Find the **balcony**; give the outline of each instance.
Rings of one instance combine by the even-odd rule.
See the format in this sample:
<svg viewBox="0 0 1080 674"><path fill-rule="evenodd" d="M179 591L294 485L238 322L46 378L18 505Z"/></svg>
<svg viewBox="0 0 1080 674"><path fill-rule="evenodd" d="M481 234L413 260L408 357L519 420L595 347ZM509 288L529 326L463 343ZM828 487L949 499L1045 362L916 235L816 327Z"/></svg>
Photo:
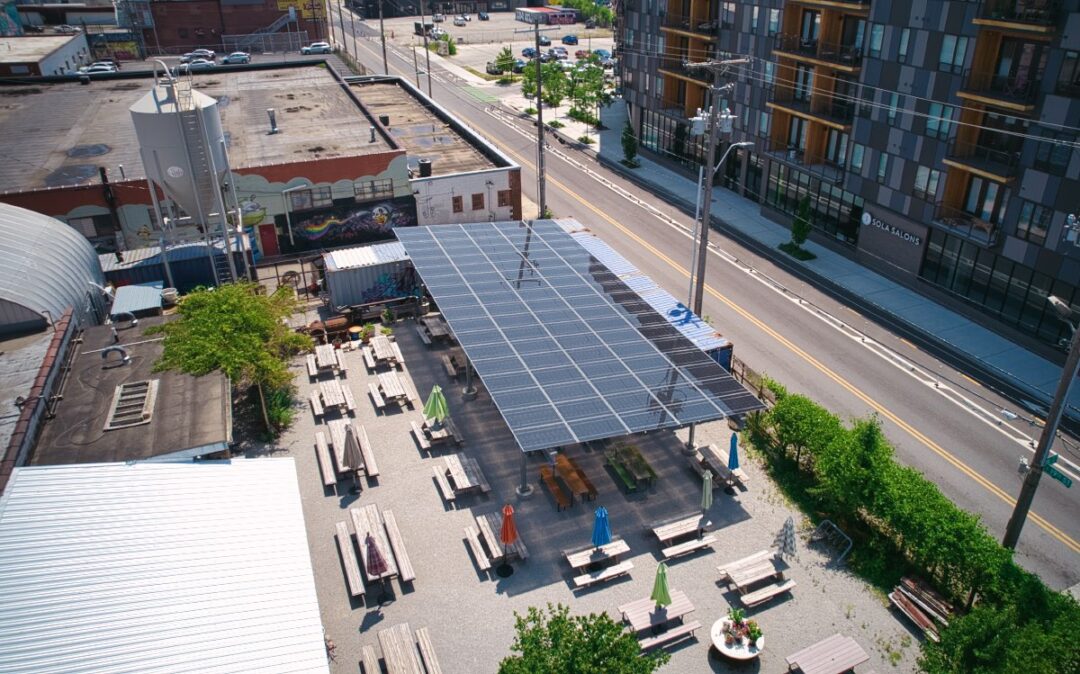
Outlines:
<svg viewBox="0 0 1080 674"><path fill-rule="evenodd" d="M961 98L972 99L1000 107L1026 112L1032 112L1038 92L1038 85L1041 75L1026 77L1003 76L984 72L973 72L969 70L965 72L965 84L958 94Z"/></svg>
<svg viewBox="0 0 1080 674"><path fill-rule="evenodd" d="M818 5L833 8L840 6L845 8L849 8L853 10L869 10L870 0L798 0L801 5Z"/></svg>
<svg viewBox="0 0 1080 674"><path fill-rule="evenodd" d="M796 166L803 170L815 175L832 184L842 185L846 174L846 168L833 162L823 159L816 162L808 162L805 151L794 145L788 145L787 143L770 140L767 144L767 152L771 157Z"/></svg>
<svg viewBox="0 0 1080 674"><path fill-rule="evenodd" d="M1012 149L1001 143L996 148L990 139L982 137L979 143L964 142L955 139L949 143L945 163L968 171L997 182L1008 182L1018 174L1020 154L1019 148Z"/></svg>
<svg viewBox="0 0 1080 674"><path fill-rule="evenodd" d="M802 117L826 122L829 126L846 129L852 122L854 117L854 106L848 101L829 100L825 105L815 104L810 101L795 99L788 89L785 100L780 99L784 94L771 96L770 105L781 108ZM828 96L824 93L819 96Z"/></svg>
<svg viewBox="0 0 1080 674"><path fill-rule="evenodd" d="M1060 0L983 0L974 24L984 25L1046 33L1055 31L1060 15L1061 5Z"/></svg>
<svg viewBox="0 0 1080 674"><path fill-rule="evenodd" d="M665 14L661 22L662 27L677 30L686 33L691 33L704 36L711 38L715 38L718 32L719 20L715 19L708 20L696 19L692 17L673 14Z"/></svg>
<svg viewBox="0 0 1080 674"><path fill-rule="evenodd" d="M710 71L705 68L689 68L685 67L685 59L675 56L664 56L661 60L659 66L662 71L683 78L687 78L700 83L708 85L712 82L712 76Z"/></svg>
<svg viewBox="0 0 1080 674"><path fill-rule="evenodd" d="M835 43L802 40L800 36L789 34L780 34L775 37L774 51L780 51L797 58L801 57L825 64L841 66L846 70L852 70L861 66L862 50L856 45L846 45Z"/></svg>
<svg viewBox="0 0 1080 674"><path fill-rule="evenodd" d="M937 224L951 233L983 247L990 247L996 244L999 232L996 224L985 221L967 212L948 205L942 202L936 203L934 219Z"/></svg>

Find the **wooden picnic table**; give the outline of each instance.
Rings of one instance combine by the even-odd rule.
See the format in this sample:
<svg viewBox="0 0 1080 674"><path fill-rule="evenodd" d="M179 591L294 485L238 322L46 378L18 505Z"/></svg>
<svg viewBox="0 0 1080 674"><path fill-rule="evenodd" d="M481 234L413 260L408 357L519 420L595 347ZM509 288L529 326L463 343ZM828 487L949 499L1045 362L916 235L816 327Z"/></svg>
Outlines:
<svg viewBox="0 0 1080 674"><path fill-rule="evenodd" d="M868 661L869 657L853 638L837 634L836 634L786 657L789 669L797 669L804 674L840 674Z"/></svg>
<svg viewBox="0 0 1080 674"><path fill-rule="evenodd" d="M782 577L785 565L774 557L770 556L746 565L740 566L729 571L728 576L730 582L736 586L740 593L745 593L750 586L760 581L778 576Z"/></svg>
<svg viewBox="0 0 1080 674"><path fill-rule="evenodd" d="M629 472L635 481L651 484L656 476L655 472L645 459L641 452L636 446L627 444L617 444L604 452L607 458L618 462Z"/></svg>
<svg viewBox="0 0 1080 674"><path fill-rule="evenodd" d="M564 552L565 557L572 568L577 569L593 564L611 561L618 562L618 555L628 553L630 549L628 544L623 539L617 539L599 548L592 547L575 552Z"/></svg>
<svg viewBox="0 0 1080 674"><path fill-rule="evenodd" d="M379 388L384 399L394 401L400 403L407 401L409 397L406 391L403 383L397 372L392 372L378 373Z"/></svg>
<svg viewBox="0 0 1080 674"><path fill-rule="evenodd" d="M697 535L701 533L702 527L702 517L700 512L695 512L666 523L652 527L652 531L662 543L666 543L682 536L693 534Z"/></svg>
<svg viewBox="0 0 1080 674"><path fill-rule="evenodd" d="M419 652L410 627L408 623L404 623L379 631L378 638L383 654L383 658L389 674L425 674L425 670L421 662L421 656Z"/></svg>
<svg viewBox="0 0 1080 674"><path fill-rule="evenodd" d="M449 325L439 316L429 316L421 319L430 336L434 339L440 339L450 336Z"/></svg>
<svg viewBox="0 0 1080 674"><path fill-rule="evenodd" d="M371 343L376 361L396 364L399 362L398 355L399 352L392 347L394 346L387 335L376 335L371 339Z"/></svg>
<svg viewBox="0 0 1080 674"><path fill-rule="evenodd" d="M725 483L731 483L735 481L745 484L748 481L746 473L739 468L732 470L728 469L728 457L715 445L711 444L700 448L700 454L701 458L712 472L715 480Z"/></svg>
<svg viewBox="0 0 1080 674"><path fill-rule="evenodd" d="M456 427L450 418L446 418L441 422L437 428L426 420L423 423L422 428L429 441L433 443L452 442L459 442L456 437Z"/></svg>
<svg viewBox="0 0 1080 674"><path fill-rule="evenodd" d="M694 611L694 607L684 592L680 590L669 590L672 602L669 606L657 608L655 601L650 598L646 598L633 601L618 608L624 620L629 623L633 631L639 633L650 628L662 626L679 619Z"/></svg>
<svg viewBox="0 0 1080 674"><path fill-rule="evenodd" d="M364 573L369 582L397 576L398 568L385 529L381 516L376 505L371 504L366 506L350 508L349 512L353 523L359 550L361 554ZM387 572L377 576L367 575L368 555L366 537L368 533L372 535L387 565Z"/></svg>
<svg viewBox="0 0 1080 674"><path fill-rule="evenodd" d="M315 352L317 366L319 370L337 370L340 366L335 348L332 344L316 345Z"/></svg>
<svg viewBox="0 0 1080 674"><path fill-rule="evenodd" d="M346 431L346 426L351 422L345 419L336 419L328 423L337 471L341 473L360 469L360 466L349 466L345 464L344 458ZM376 477L379 473L375 460L374 452L364 427L356 423L352 423L354 432L364 463L363 469L369 477Z"/></svg>
<svg viewBox="0 0 1080 674"><path fill-rule="evenodd" d="M324 407L334 407L343 408L347 407L345 395L339 379L333 379L326 381L320 381L319 386L320 395Z"/></svg>
<svg viewBox="0 0 1080 674"><path fill-rule="evenodd" d="M589 497L590 491L584 482L578 474L575 468L564 454L559 453L555 455L555 467L560 476L570 489L573 494L578 496L584 500Z"/></svg>
<svg viewBox="0 0 1080 674"><path fill-rule="evenodd" d="M503 545L500 540L497 532L501 531L502 519L501 514L493 513L487 513L476 516L479 532L490 552L491 562L509 561L516 558L523 560L527 558L527 549L519 536L517 541L512 546L507 546L505 554Z"/></svg>
<svg viewBox="0 0 1080 674"><path fill-rule="evenodd" d="M447 467L447 473L451 480L455 493L467 492L479 486L470 479L461 460L462 456L456 453L445 456L445 460Z"/></svg>

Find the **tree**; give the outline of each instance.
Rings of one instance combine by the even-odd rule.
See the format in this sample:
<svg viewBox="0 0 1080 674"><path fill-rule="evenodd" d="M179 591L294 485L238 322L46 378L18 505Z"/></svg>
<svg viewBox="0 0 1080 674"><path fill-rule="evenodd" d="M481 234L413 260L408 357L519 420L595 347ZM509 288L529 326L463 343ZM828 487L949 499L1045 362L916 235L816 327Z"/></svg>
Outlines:
<svg viewBox="0 0 1080 674"><path fill-rule="evenodd" d="M638 148L638 143L632 127L629 121L625 125L621 137L621 142L624 155L624 162L628 164L634 164Z"/></svg>
<svg viewBox="0 0 1080 674"><path fill-rule="evenodd" d="M840 420L826 409L804 395L790 394L779 398L776 404L768 414L767 423L771 425L781 448L785 451L793 447L796 451L796 463L801 463L801 451L806 448L815 456L822 452L843 429Z"/></svg>
<svg viewBox="0 0 1080 674"><path fill-rule="evenodd" d="M800 248L810 234L812 218L811 201L809 196L805 196L800 202L797 212L792 224L791 235L791 242L796 246Z"/></svg>
<svg viewBox="0 0 1080 674"><path fill-rule="evenodd" d="M570 616L568 607L561 605L554 606L548 603L546 613L535 607L529 607L526 617L515 612L515 627L517 634L511 649L516 655L507 656L500 664L499 674L545 674L556 672L563 674L648 674L662 666L670 657L662 651L648 655L641 655L637 639L621 625L613 621L606 613Z"/></svg>
<svg viewBox="0 0 1080 674"><path fill-rule="evenodd" d="M282 320L295 311L297 304L291 289L281 288L271 296L258 294L253 283L235 283L209 289L199 289L186 296L180 301L177 319L166 323L154 331L164 333L163 354L155 365L156 370L177 370L196 376L221 371L238 387L254 386L258 390L263 419L268 431L287 425L291 417L291 375L287 360L296 353L313 347L310 337L293 332Z"/></svg>
<svg viewBox="0 0 1080 674"><path fill-rule="evenodd" d="M541 66L542 92L543 103L552 108L558 108L569 91L569 81L565 71L559 61L552 61Z"/></svg>
<svg viewBox="0 0 1080 674"><path fill-rule="evenodd" d="M513 67L516 59L512 50L509 46L505 46L498 54L495 59L495 65L501 72L510 74L511 80L513 77Z"/></svg>
<svg viewBox="0 0 1080 674"><path fill-rule="evenodd" d="M537 92L537 79L536 66L535 62L529 62L522 71L521 89L522 95L527 98L533 98ZM536 106L540 106L539 101Z"/></svg>

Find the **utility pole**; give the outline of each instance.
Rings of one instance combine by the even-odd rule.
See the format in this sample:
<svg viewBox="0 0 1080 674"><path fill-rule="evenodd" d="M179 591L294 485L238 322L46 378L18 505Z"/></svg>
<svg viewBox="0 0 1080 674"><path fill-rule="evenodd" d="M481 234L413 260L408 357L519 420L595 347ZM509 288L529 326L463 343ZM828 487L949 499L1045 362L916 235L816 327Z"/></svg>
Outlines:
<svg viewBox="0 0 1080 674"><path fill-rule="evenodd" d="M426 56L427 82L428 96L432 99L431 71L430 60L430 51L428 47L428 33L424 11L424 0L419 0L420 11L424 50Z"/></svg>
<svg viewBox="0 0 1080 674"><path fill-rule="evenodd" d="M352 50L353 50L353 58L356 65L361 68L358 60L357 43L357 37L355 23L355 10L346 4L346 7L350 9L350 26Z"/></svg>
<svg viewBox="0 0 1080 674"><path fill-rule="evenodd" d="M379 16L380 34L382 55L384 67L384 76L389 74L384 24L383 5L383 0L379 0L378 4L379 12Z"/></svg>
<svg viewBox="0 0 1080 674"><path fill-rule="evenodd" d="M338 5L339 27L341 34L341 45L347 55L349 51L348 45L345 41L344 14L342 7L342 0L338 0L337 5ZM332 26L333 22L331 17L330 21L331 31L332 33Z"/></svg>
<svg viewBox="0 0 1080 674"><path fill-rule="evenodd" d="M534 56L537 88L536 90L537 112L537 173L538 219L544 218L547 212L546 197L546 180L544 142L543 106L542 93L542 65L540 57L540 27L538 23L533 23L535 58ZM529 31L525 30L515 30L516 33ZM556 30L555 28L544 30Z"/></svg>
<svg viewBox="0 0 1080 674"><path fill-rule="evenodd" d="M415 49L415 45L412 46L412 51L414 62L414 73L416 81L416 85L418 89L420 88L419 71L417 57Z"/></svg>

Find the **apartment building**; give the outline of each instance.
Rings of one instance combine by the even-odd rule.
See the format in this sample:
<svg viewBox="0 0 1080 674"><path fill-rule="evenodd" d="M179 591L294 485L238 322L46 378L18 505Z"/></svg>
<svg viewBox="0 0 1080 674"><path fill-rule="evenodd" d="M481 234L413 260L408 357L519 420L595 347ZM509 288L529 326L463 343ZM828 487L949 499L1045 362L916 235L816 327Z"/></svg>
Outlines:
<svg viewBox="0 0 1080 674"><path fill-rule="evenodd" d="M882 0L622 0L617 7L622 89L644 152L685 169L691 180L705 152L704 139L690 135L689 118L710 102L709 72L684 66L686 62L749 56L750 64L731 67L723 80L736 86L719 101L735 115L735 131L727 141L753 140L755 146L730 157L716 182L760 203L763 214L785 224L808 201L818 239L907 284L917 287L1005 331L1056 346L1069 332L1045 302L1048 294L1058 295L1080 311L1080 241L1067 216L1080 210L1080 0L924 0L900 3Z"/></svg>

